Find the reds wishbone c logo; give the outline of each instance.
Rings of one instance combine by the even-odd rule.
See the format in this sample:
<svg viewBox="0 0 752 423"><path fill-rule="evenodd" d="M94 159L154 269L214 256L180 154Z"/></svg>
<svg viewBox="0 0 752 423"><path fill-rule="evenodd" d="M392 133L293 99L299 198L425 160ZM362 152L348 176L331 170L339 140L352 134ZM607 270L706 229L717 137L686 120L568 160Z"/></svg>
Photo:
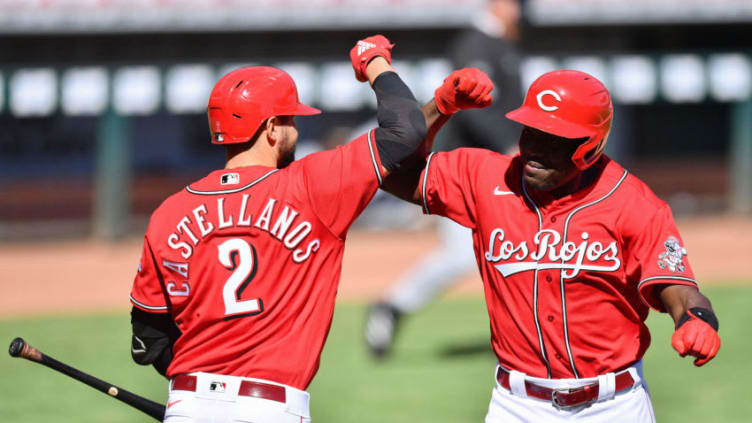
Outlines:
<svg viewBox="0 0 752 423"><path fill-rule="evenodd" d="M560 108L557 106L548 106L543 103L543 96L549 95L553 97L557 102L561 102L561 98L558 93L552 90L544 90L537 94L536 98L538 103L539 107L545 111L550 111L548 112L554 111Z"/></svg>

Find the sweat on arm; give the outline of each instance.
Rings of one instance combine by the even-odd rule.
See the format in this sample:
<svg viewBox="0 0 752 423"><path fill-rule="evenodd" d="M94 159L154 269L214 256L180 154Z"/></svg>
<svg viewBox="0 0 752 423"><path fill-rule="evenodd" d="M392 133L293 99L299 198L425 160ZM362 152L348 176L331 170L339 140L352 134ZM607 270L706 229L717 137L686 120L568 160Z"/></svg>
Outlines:
<svg viewBox="0 0 752 423"><path fill-rule="evenodd" d="M380 126L374 130L374 137L383 167L390 171L397 169L403 161L413 154L426 137L427 131L426 123L421 109L412 93L396 73L392 72L384 72L373 81L373 89L377 98L377 119Z"/></svg>

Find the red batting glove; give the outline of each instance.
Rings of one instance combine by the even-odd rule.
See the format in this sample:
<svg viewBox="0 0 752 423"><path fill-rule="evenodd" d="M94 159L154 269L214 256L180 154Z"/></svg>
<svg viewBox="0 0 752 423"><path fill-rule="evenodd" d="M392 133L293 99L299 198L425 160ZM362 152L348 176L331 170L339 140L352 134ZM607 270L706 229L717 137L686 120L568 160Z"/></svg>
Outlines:
<svg viewBox="0 0 752 423"><path fill-rule="evenodd" d="M494 87L493 83L485 73L476 68L463 68L463 69L455 71L446 78L443 83L434 93L434 98L437 106L440 112L445 115L451 115L461 109L482 108L488 107L493 100L490 94Z"/></svg>
<svg viewBox="0 0 752 423"><path fill-rule="evenodd" d="M672 346L682 357L689 355L695 357L694 365L699 367L711 360L716 354L720 348L721 342L717 332L717 320L713 314L708 310L700 308L692 308L686 312L688 316L684 316L680 322L679 326L675 331L672 337ZM714 322L715 328L712 325L707 321ZM701 315L708 312L710 316ZM703 316L698 318L698 314Z"/></svg>
<svg viewBox="0 0 752 423"><path fill-rule="evenodd" d="M350 51L350 56L356 79L361 82L367 81L366 68L369 62L376 57L383 57L387 62L391 64L391 49L395 46L383 35L377 34L358 41Z"/></svg>

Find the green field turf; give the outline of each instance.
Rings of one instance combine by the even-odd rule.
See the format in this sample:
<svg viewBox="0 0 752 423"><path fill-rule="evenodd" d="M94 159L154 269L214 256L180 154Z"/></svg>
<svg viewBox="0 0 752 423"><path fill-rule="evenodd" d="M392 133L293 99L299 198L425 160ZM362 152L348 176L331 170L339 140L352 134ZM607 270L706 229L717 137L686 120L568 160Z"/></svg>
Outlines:
<svg viewBox="0 0 752 423"><path fill-rule="evenodd" d="M490 396L495 360L488 345L488 319L482 299L468 298L442 301L404 323L394 355L385 362L373 362L367 355L362 342L363 306L348 304L337 305L333 327L323 355L320 371L310 388L314 421L319 423L354 422L422 422L449 423L482 422ZM689 359L680 359L670 347L671 322L667 315L651 315L649 322L653 335L653 343L645 359L645 370L659 422L752 422L752 394L748 386L752 376L752 365L749 360L752 343L749 325L752 320L752 283L746 286L706 288L706 292L713 302L720 319L723 345L717 359L702 368L695 368ZM0 340L9 344L14 336L20 335L49 355L122 387L161 402L166 401L166 381L150 369L132 364L129 352L129 321L126 313L0 321ZM148 422L153 420L103 394L37 364L3 355L0 359L0 414L2 421L27 423Z"/></svg>

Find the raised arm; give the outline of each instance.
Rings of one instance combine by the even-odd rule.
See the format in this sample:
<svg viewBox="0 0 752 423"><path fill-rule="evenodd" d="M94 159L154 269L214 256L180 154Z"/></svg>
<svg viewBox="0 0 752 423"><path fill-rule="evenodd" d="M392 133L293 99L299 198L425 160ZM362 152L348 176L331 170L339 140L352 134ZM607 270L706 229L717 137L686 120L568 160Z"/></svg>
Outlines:
<svg viewBox="0 0 752 423"><path fill-rule="evenodd" d="M373 132L382 168L382 175L386 176L395 169L406 159L412 155L426 137L426 125L416 99L391 66L391 50L393 46L383 35L375 35L358 41L349 53L356 78L362 82L368 81L372 87L377 99L377 110L378 128Z"/></svg>
<svg viewBox="0 0 752 423"><path fill-rule="evenodd" d="M435 92L435 97L422 107L422 112L427 128L427 135L413 157L403 162L401 166L387 177L382 185L382 189L406 201L420 205L422 197L420 190L420 175L425 165L425 160L432 148L435 137L439 131L454 113L462 109L479 108L487 107L493 102L490 93L493 89L493 84L488 76L480 70L473 68L464 68L449 75Z"/></svg>

